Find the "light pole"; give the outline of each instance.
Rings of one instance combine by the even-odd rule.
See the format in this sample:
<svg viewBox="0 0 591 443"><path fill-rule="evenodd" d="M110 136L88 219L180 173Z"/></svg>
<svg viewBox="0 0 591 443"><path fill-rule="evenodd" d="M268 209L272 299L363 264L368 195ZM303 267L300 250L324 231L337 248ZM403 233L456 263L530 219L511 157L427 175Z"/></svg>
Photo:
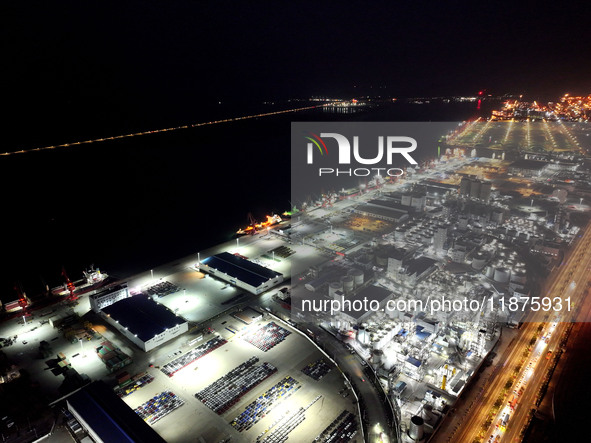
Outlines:
<svg viewBox="0 0 591 443"><path fill-rule="evenodd" d="M85 357L83 346L83 343L82 339L78 338L80 339L78 339L81 347L81 351L82 357Z"/></svg>

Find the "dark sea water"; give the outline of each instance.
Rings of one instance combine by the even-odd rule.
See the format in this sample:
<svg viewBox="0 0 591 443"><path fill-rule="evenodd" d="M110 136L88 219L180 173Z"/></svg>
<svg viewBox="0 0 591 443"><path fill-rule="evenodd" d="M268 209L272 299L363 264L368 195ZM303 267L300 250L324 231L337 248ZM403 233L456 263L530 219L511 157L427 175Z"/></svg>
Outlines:
<svg viewBox="0 0 591 443"><path fill-rule="evenodd" d="M5 301L15 299L14 284L19 281L30 296L40 292L47 282L50 287L62 283L60 275L63 265L72 280L80 278L84 268L92 264L113 275L122 277L154 267L230 239L238 228L247 225L249 212L259 221L272 212L280 213L290 208L290 125L292 121L458 121L489 114L490 109L477 110L474 103L415 105L396 103L351 114L333 114L315 110L149 135L55 150L0 157L0 184L2 191L2 265L0 297ZM121 122L116 126L101 126L82 119L70 125L66 122L51 131L45 131L42 126L5 150L41 146L188 123L273 110L267 107L203 110L189 120L170 114L163 122L149 121L143 125Z"/></svg>

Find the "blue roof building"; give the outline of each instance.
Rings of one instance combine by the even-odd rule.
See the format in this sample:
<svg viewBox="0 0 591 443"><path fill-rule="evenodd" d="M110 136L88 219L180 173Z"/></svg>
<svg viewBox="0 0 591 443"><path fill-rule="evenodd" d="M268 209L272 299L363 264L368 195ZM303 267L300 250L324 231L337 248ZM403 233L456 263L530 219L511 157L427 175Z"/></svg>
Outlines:
<svg viewBox="0 0 591 443"><path fill-rule="evenodd" d="M141 349L147 352L188 330L188 323L163 305L159 304L143 294L138 294L124 299L102 309L100 315L113 326Z"/></svg>
<svg viewBox="0 0 591 443"><path fill-rule="evenodd" d="M200 269L235 286L240 287L254 294L258 294L267 290L283 281L283 276L282 274L238 256L226 252L225 252L208 257L201 261Z"/></svg>
<svg viewBox="0 0 591 443"><path fill-rule="evenodd" d="M66 401L68 409L88 434L95 442L116 443L131 443L144 442L165 443L164 439L158 434L127 405L102 381L95 381L67 397Z"/></svg>

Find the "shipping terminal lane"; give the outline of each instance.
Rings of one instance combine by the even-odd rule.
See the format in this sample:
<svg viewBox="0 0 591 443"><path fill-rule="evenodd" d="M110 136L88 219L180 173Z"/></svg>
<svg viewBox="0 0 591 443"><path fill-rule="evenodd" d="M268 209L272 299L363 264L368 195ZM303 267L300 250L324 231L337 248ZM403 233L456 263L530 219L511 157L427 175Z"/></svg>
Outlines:
<svg viewBox="0 0 591 443"><path fill-rule="evenodd" d="M460 418L459 427L454 431L436 433L430 442L461 442L471 443L477 441L487 442L498 422L498 415L493 421L486 434L482 428L496 400L502 392L514 368L522 362L523 354L540 323L534 322L525 322L519 332L515 343L511 344L502 356L488 382L487 387L483 392L477 394L476 402L464 417L458 415L463 411L456 412L456 416L451 417L452 422ZM588 224L584 233L556 273L546 285L549 289L546 293L552 296L572 297L575 310L581 305L587 292L588 272L591 265L591 231ZM508 422L507 431L496 441L511 442L521 442L521 432L527 422L537 394L541 386L552 359L546 360L546 354L542 351L539 361L513 413ZM558 322L545 350L556 349L566 329L568 322L573 320L575 313L562 315L563 322ZM527 370L527 360L516 380ZM534 348L531 359L538 351ZM527 320L535 316L529 315ZM512 393L513 388L508 392Z"/></svg>

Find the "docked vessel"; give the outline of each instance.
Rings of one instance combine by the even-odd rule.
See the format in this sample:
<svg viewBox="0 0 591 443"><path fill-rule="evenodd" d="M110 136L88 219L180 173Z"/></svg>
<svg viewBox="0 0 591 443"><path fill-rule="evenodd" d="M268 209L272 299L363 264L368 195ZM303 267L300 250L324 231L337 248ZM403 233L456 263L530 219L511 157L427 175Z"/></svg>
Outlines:
<svg viewBox="0 0 591 443"><path fill-rule="evenodd" d="M259 223L258 224L251 214L249 214L249 218L250 224L246 227L238 230L236 234L239 235L250 235L255 234L264 229L278 224L283 221L280 216L275 214L271 216L267 215L266 217L266 221Z"/></svg>

